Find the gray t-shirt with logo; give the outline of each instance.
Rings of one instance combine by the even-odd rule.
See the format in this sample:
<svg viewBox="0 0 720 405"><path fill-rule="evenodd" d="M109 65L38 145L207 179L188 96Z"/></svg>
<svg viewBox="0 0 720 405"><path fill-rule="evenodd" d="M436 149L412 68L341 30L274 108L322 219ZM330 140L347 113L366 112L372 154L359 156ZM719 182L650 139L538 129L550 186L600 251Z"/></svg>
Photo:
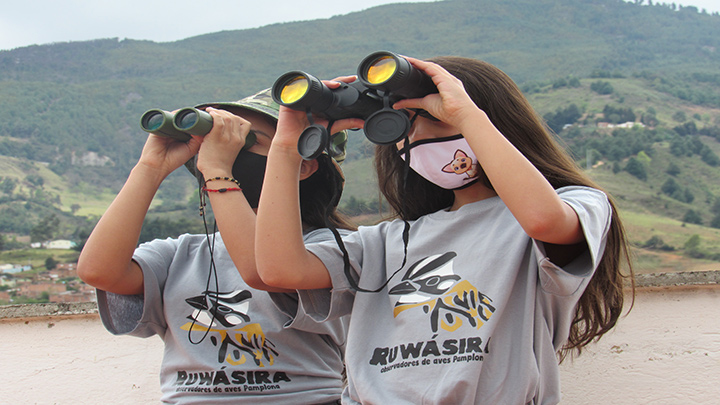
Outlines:
<svg viewBox="0 0 720 405"><path fill-rule="evenodd" d="M346 352L348 386L343 395L343 403L390 403L394 404L445 403L501 404L556 403L561 399L556 352L566 341L577 303L604 252L612 209L603 193L591 188L572 186L556 190L561 198L578 213L589 250L561 269L547 259L542 243L530 239L498 196L466 205L455 211L440 211L423 217L411 223L406 265L400 268L403 261L403 221L394 221L360 229L344 239L351 265L351 274L363 289L374 290L390 279L388 285L378 293L355 292L343 270L343 258L336 243L330 242L308 245L308 249L322 260L331 273L333 289L299 291L300 305L295 319L299 323L328 320L351 313ZM288 296L273 294L281 309Z"/></svg>
<svg viewBox="0 0 720 405"><path fill-rule="evenodd" d="M213 269L206 235L183 235L176 239L156 240L138 246L133 258L142 268L144 276L144 294L135 296L117 295L98 290L98 307L104 325L112 333L146 337L156 334L163 339L165 347L160 376L163 402L191 403L314 404L339 400L342 389L342 347L345 342L346 318L327 323L305 322L286 329L292 319L275 308L267 292L250 288L243 280L231 260L218 232L215 236ZM317 230L305 236L308 241L333 239L328 230ZM287 293L289 301L298 299Z"/></svg>

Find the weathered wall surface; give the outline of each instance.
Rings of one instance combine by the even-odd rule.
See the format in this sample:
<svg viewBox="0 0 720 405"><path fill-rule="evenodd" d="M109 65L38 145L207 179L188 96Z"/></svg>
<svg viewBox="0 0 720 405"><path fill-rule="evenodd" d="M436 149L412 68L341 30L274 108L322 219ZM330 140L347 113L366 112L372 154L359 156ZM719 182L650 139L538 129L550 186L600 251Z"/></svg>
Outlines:
<svg viewBox="0 0 720 405"><path fill-rule="evenodd" d="M11 404L138 404L159 403L159 368L163 350L162 341L157 337L142 339L123 336L117 337L110 334L105 330L97 314L40 317L0 320L0 372L3 382L0 386L0 403Z"/></svg>
<svg viewBox="0 0 720 405"><path fill-rule="evenodd" d="M702 286L666 287L643 287L638 292L634 308L613 331L573 361L568 360L561 366L564 397L563 404L718 404L720 396L720 284ZM4 380L0 387L0 403L43 404L157 403L160 397L158 374L163 348L160 338L141 339L129 337L115 337L106 332L91 304L80 305L30 306L0 309L0 362L0 374Z"/></svg>
<svg viewBox="0 0 720 405"><path fill-rule="evenodd" d="M561 365L564 404L720 404L720 285L712 286L645 288L638 291L634 307L627 317L621 319L616 328L573 361L567 360Z"/></svg>

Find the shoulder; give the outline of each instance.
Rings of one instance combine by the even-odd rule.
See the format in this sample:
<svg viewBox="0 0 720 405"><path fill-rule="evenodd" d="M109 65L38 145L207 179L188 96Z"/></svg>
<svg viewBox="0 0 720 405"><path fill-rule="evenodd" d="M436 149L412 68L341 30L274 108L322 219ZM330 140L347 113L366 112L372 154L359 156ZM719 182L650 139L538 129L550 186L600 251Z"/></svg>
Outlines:
<svg viewBox="0 0 720 405"><path fill-rule="evenodd" d="M330 228L318 228L303 233L303 240L305 244L312 243L317 243L335 239L334 235ZM340 237L344 237L348 235L354 231L343 229L336 229Z"/></svg>
<svg viewBox="0 0 720 405"><path fill-rule="evenodd" d="M583 213L592 213L601 217L608 218L612 215L612 208L608 196L602 191L594 188L582 186L569 186L560 188L556 190L560 198L569 205L582 217Z"/></svg>
<svg viewBox="0 0 720 405"><path fill-rule="evenodd" d="M144 242L139 245L141 247L151 246L166 245L171 245L175 246L182 245L194 244L198 244L203 242L209 238L212 239L214 235L190 234L182 234L175 238L170 237L162 239L160 238ZM220 235L218 232L216 235L217 240L220 240Z"/></svg>
<svg viewBox="0 0 720 405"><path fill-rule="evenodd" d="M608 196L602 191L595 188L584 186L567 186L556 189L557 194L564 200L570 200L575 199L593 201L591 200L602 201L608 201Z"/></svg>
<svg viewBox="0 0 720 405"><path fill-rule="evenodd" d="M207 249L208 243L213 243L213 236L216 244L223 244L218 232L214 235L188 234L181 235L176 238L157 239L142 243L138 247L135 251L134 257L154 257L156 254L164 257L170 257L179 254L194 254L200 249Z"/></svg>

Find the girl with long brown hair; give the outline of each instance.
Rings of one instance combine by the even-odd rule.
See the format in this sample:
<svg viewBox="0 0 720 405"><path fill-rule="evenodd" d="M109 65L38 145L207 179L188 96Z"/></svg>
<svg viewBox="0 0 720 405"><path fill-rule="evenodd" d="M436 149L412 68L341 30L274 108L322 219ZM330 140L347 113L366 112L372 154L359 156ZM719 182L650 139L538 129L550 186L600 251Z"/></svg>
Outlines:
<svg viewBox="0 0 720 405"><path fill-rule="evenodd" d="M283 227L297 222L297 175L301 159L294 147L307 121L305 114L283 108L268 159L268 167L259 209L256 238L256 258L259 275L267 285L300 290L300 307L294 322L326 320L351 313L346 356L348 383L342 402L398 403L557 403L560 399L558 359L572 349L580 349L612 328L622 313L623 299L622 261L627 260L628 248L623 228L613 201L581 172L540 119L511 79L496 67L481 61L457 57L443 57L424 61L406 58L431 78L439 91L419 99L400 100L392 108L408 110L413 123L404 142L376 147L376 169L381 190L399 218L361 229L337 242L303 245L299 226ZM362 126L358 119L349 119L336 124L346 128Z"/></svg>

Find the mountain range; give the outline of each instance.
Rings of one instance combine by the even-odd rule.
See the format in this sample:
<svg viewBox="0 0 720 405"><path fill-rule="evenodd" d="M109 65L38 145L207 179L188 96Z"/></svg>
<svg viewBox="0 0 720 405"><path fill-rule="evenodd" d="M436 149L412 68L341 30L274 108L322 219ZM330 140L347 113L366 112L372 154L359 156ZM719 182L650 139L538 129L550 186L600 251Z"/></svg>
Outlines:
<svg viewBox="0 0 720 405"><path fill-rule="evenodd" d="M59 217L56 236L83 238L115 194L139 156L145 137L139 126L140 115L149 108L175 109L207 102L236 100L269 86L286 71L303 70L324 79L354 73L363 57L380 49L421 58L450 54L482 59L499 66L514 79L583 166L616 197L635 236L631 239L653 267L657 255L693 256L694 266L720 256L720 236L713 222L720 213L720 168L715 160L720 153L720 15L700 12L697 8L656 2L609 0L446 0L429 3L391 4L321 20L276 24L254 29L217 32L169 43L112 39L24 47L0 53L0 228L7 237L21 237ZM348 182L344 199L358 215L377 196L370 167L371 146L361 134L352 135L345 169ZM162 187L155 212L157 218L172 217L171 213L194 203L176 204L193 198L188 176L177 172ZM628 128L618 126L627 122L637 124Z"/></svg>

